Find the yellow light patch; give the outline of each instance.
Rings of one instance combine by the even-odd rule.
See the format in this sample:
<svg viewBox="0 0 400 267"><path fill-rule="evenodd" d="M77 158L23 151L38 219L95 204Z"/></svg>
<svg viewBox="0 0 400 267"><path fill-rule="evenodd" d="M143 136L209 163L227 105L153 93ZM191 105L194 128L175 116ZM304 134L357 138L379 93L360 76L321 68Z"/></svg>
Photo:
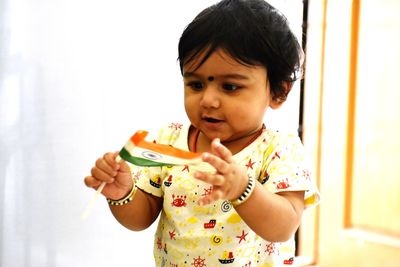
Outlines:
<svg viewBox="0 0 400 267"><path fill-rule="evenodd" d="M189 223L193 224L198 222L198 219L195 217L190 217L192 218L188 218L187 221Z"/></svg>
<svg viewBox="0 0 400 267"><path fill-rule="evenodd" d="M237 214L232 214L227 220L228 223L235 224L240 222L241 220L240 216Z"/></svg>
<svg viewBox="0 0 400 267"><path fill-rule="evenodd" d="M246 247L242 252L241 254L240 252L240 256L244 258L248 258L254 255L255 251L255 247Z"/></svg>
<svg viewBox="0 0 400 267"><path fill-rule="evenodd" d="M181 184L180 182L179 186L181 188L189 191L194 189L196 186L196 184L192 181L188 179L184 180Z"/></svg>

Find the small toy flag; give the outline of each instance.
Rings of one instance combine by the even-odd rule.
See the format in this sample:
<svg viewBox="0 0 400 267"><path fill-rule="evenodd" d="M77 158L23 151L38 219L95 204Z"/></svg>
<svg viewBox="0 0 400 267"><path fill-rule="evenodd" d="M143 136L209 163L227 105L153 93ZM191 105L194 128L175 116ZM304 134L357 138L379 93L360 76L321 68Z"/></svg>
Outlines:
<svg viewBox="0 0 400 267"><path fill-rule="evenodd" d="M138 131L132 136L121 150L119 156L123 159L135 165L147 167L185 165L196 165L202 163L201 157L201 153L195 153L179 149L169 145L159 144L146 141L145 138L149 132L141 130Z"/></svg>
<svg viewBox="0 0 400 267"><path fill-rule="evenodd" d="M208 163L204 163L201 159L201 153L196 153L183 150L168 145L152 143L144 140L148 133L147 131L140 130L135 133L128 141L121 150L116 160L124 159L126 161L138 166L151 167L163 166L188 165L192 165L198 167L203 171L212 172L216 170ZM88 216L96 200L107 183L103 181L96 191L82 215L82 219L86 219Z"/></svg>

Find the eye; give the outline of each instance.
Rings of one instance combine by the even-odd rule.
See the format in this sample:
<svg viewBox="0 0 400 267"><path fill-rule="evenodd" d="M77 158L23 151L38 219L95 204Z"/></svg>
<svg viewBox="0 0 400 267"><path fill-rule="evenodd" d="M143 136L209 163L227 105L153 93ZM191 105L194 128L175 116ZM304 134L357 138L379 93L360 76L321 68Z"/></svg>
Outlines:
<svg viewBox="0 0 400 267"><path fill-rule="evenodd" d="M226 91L234 91L241 88L240 86L232 84L223 84L223 89Z"/></svg>
<svg viewBox="0 0 400 267"><path fill-rule="evenodd" d="M196 91L199 91L204 88L204 87L203 83L195 81L191 81L193 82L189 82L185 85Z"/></svg>

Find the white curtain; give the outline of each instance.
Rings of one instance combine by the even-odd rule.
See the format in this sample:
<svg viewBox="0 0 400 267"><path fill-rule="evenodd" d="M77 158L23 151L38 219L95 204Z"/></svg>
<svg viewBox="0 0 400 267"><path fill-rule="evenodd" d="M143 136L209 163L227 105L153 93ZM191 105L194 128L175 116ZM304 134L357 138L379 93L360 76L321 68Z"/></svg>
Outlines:
<svg viewBox="0 0 400 267"><path fill-rule="evenodd" d="M111 215L104 199L100 197L87 220L81 220L81 214L95 191L84 187L83 178L88 174L96 158L105 152L118 150L132 133L138 129L155 130L160 125L173 121L187 122L183 107L182 83L177 62L177 45L180 34L189 21L201 10L215 1L197 0L184 1L72 0L1 0L0 5L0 266L66 266L140 266L153 266L152 253L154 226L143 232L131 232L119 225ZM298 92L295 91L284 108L270 116L272 126L296 130L298 117ZM301 5L292 6L293 1L279 1L299 16Z"/></svg>

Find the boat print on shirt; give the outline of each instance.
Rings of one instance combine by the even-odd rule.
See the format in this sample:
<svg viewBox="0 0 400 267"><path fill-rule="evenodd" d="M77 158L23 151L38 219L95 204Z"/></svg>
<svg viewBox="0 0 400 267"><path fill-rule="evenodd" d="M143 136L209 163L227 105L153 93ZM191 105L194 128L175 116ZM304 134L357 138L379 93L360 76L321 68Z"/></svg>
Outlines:
<svg viewBox="0 0 400 267"><path fill-rule="evenodd" d="M222 255L222 256L223 257L218 259L221 264L228 264L233 263L235 259L233 255L233 252L224 251Z"/></svg>

